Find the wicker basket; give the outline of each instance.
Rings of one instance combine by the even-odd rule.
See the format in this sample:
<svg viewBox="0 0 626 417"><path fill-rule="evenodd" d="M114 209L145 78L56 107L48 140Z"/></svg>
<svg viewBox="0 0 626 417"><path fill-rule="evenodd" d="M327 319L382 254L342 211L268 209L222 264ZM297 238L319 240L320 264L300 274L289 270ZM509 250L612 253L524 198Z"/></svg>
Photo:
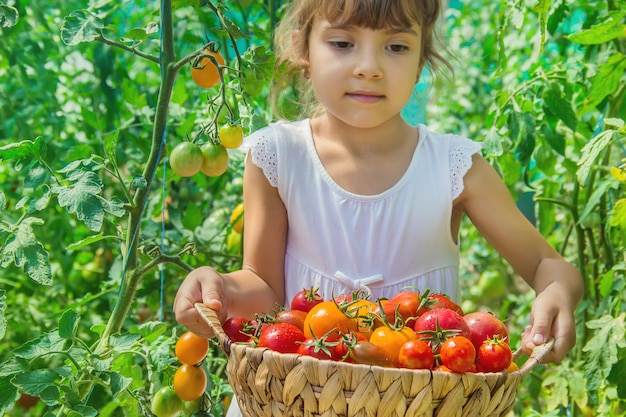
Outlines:
<svg viewBox="0 0 626 417"><path fill-rule="evenodd" d="M231 342L224 332L215 312L201 304L196 304L196 308L215 333L223 350L228 357L227 374L243 414L249 417L300 417L374 417L434 416L443 417L486 417L505 416L513 408L518 384L552 347L552 342L538 347L518 371L494 373L453 373L391 368L321 360L295 354L281 354L265 348L256 348Z"/></svg>

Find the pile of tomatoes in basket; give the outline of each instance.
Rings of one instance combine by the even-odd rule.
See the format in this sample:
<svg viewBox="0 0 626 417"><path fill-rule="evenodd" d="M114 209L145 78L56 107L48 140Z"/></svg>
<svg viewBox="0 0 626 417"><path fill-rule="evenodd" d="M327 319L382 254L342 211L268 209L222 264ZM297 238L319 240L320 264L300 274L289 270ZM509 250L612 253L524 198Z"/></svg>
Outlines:
<svg viewBox="0 0 626 417"><path fill-rule="evenodd" d="M444 294L404 290L387 299L372 300L361 291L328 299L322 298L315 288L301 290L292 300L288 307L278 307L270 314L257 314L253 320L237 317L231 317L223 323L223 330L232 342L271 349L277 352L305 355L320 359L397 368L424 369L451 372L489 372L512 371L518 369L512 358L507 327L499 318L489 312L475 312L464 314L460 306Z"/></svg>

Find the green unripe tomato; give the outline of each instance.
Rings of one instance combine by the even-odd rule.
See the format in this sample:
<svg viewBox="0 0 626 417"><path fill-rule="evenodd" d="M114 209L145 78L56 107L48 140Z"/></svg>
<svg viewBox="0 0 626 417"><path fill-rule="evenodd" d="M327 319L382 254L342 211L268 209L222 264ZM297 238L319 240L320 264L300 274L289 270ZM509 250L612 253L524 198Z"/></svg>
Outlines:
<svg viewBox="0 0 626 417"><path fill-rule="evenodd" d="M221 144L216 144L209 142L201 146L203 161L201 171L208 176L220 176L227 170L229 163L229 156L225 147Z"/></svg>
<svg viewBox="0 0 626 417"><path fill-rule="evenodd" d="M168 386L164 386L155 393L151 403L151 409L156 417L173 417L178 416L183 409L184 403L177 395L172 387Z"/></svg>
<svg viewBox="0 0 626 417"><path fill-rule="evenodd" d="M171 167L174 172L182 177L189 177L198 173L202 167L203 161L203 155L200 147L192 142L185 141L180 143L172 150L169 158Z"/></svg>

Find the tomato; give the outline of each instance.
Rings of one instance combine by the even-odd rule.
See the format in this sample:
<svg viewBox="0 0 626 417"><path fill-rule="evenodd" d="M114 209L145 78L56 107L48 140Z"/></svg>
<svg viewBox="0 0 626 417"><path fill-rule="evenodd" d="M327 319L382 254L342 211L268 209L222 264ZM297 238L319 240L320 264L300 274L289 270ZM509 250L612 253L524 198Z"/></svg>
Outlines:
<svg viewBox="0 0 626 417"><path fill-rule="evenodd" d="M297 352L299 354L309 356L323 360L333 360L338 361L342 360L344 353L342 348L336 349L342 342L339 341L335 342L328 342L323 339L325 338L320 339L314 338L309 338L299 345Z"/></svg>
<svg viewBox="0 0 626 417"><path fill-rule="evenodd" d="M400 348L398 358L398 363L399 367L413 369L431 369L434 364L434 356L432 349L428 343L421 339L415 339L405 342Z"/></svg>
<svg viewBox="0 0 626 417"><path fill-rule="evenodd" d="M501 340L508 341L509 334L506 325L492 313L479 311L470 313L464 316L464 321L466 322L469 332L469 337L477 350L486 340L497 337Z"/></svg>
<svg viewBox="0 0 626 417"><path fill-rule="evenodd" d="M193 401L184 401L183 408L183 412L185 416L190 416L194 415L194 413L198 413L201 409L203 400L202 397L199 398Z"/></svg>
<svg viewBox="0 0 626 417"><path fill-rule="evenodd" d="M234 149L238 148L243 141L244 137L242 126L230 124L225 124L220 128L218 132L218 136L222 145L227 148Z"/></svg>
<svg viewBox="0 0 626 417"><path fill-rule="evenodd" d="M247 325L249 324L247 319L243 317L230 317L222 324L222 328L230 340L236 343L239 342L246 342L250 338L251 326Z"/></svg>
<svg viewBox="0 0 626 417"><path fill-rule="evenodd" d="M258 345L260 347L266 347L277 352L284 353L296 353L300 343L305 341L307 339L304 334L299 328L292 324L286 323L279 323L270 325L263 330L260 335Z"/></svg>
<svg viewBox="0 0 626 417"><path fill-rule="evenodd" d="M519 366L514 362L512 361L510 365L507 368L507 372L511 373L519 370Z"/></svg>
<svg viewBox="0 0 626 417"><path fill-rule="evenodd" d="M463 336L455 336L446 340L441 346L440 355L441 363L454 372L468 372L474 368L476 359L476 350L470 339Z"/></svg>
<svg viewBox="0 0 626 417"><path fill-rule="evenodd" d="M477 360L483 370L487 372L499 372L507 369L512 364L512 351L508 344L496 337L494 339L490 339L484 342L477 350Z"/></svg>
<svg viewBox="0 0 626 417"><path fill-rule="evenodd" d="M21 393L19 398L17 401L17 405L23 409L27 410L33 407L38 404L39 400L39 397L33 396L30 395L25 393Z"/></svg>
<svg viewBox="0 0 626 417"><path fill-rule="evenodd" d="M349 355L351 360L355 363L377 366L388 367L395 367L393 359L389 357L384 349L368 341L358 341L351 347Z"/></svg>
<svg viewBox="0 0 626 417"><path fill-rule="evenodd" d="M229 253L236 254L241 254L242 250L242 234L235 231L236 230L231 230L227 237L226 248Z"/></svg>
<svg viewBox="0 0 626 417"><path fill-rule="evenodd" d="M202 165L200 170L207 176L220 176L228 169L229 163L229 156L225 147L220 144L215 144L211 142L207 142L201 146L201 148L203 159Z"/></svg>
<svg viewBox="0 0 626 417"><path fill-rule="evenodd" d="M290 305L291 309L300 310L305 312L309 312L314 306L324 301L323 297L319 294L317 289L313 287L309 289L304 289L295 294L291 301Z"/></svg>
<svg viewBox="0 0 626 417"><path fill-rule="evenodd" d="M432 310L439 308L447 308L453 310L463 317L464 313L460 305L450 299L447 295L439 293L434 294L428 294L428 309Z"/></svg>
<svg viewBox="0 0 626 417"><path fill-rule="evenodd" d="M182 177L189 177L198 173L202 167L203 159L201 148L194 143L187 141L183 141L174 147L169 158L170 166L176 174Z"/></svg>
<svg viewBox="0 0 626 417"><path fill-rule="evenodd" d="M236 205L231 213L230 218L230 223L232 230L238 233L242 233L243 229L244 219L244 206L242 201Z"/></svg>
<svg viewBox="0 0 626 417"><path fill-rule="evenodd" d="M401 316L406 326L413 327L417 317L424 313L426 309L422 302L422 298L420 294L414 291L402 291L392 296L384 307L385 313L391 310L394 310L393 318L388 316L388 321L393 324L396 320L395 315L396 310Z"/></svg>
<svg viewBox="0 0 626 417"><path fill-rule="evenodd" d="M366 299L357 299L357 300L345 303L346 311L346 315L354 320L357 326L357 332L358 332L364 335L369 339L371 333L375 326L374 319L375 318L374 313L378 308L378 304ZM376 327L380 327L377 324Z"/></svg>
<svg viewBox="0 0 626 417"><path fill-rule="evenodd" d="M390 357L394 363L395 366L399 366L399 355L401 347L407 342L418 338L416 334L410 327L404 327L400 329L392 328L386 325L384 325L375 329L370 336L369 340L371 343L380 347L386 352L386 356Z"/></svg>
<svg viewBox="0 0 626 417"><path fill-rule="evenodd" d="M469 329L464 319L465 318L453 310L446 308L440 308L427 311L418 318L415 323L414 328L419 338L426 340L432 347L434 352L438 353L442 343L450 337L458 335L469 337Z"/></svg>
<svg viewBox="0 0 626 417"><path fill-rule="evenodd" d="M310 338L314 335L319 338L325 335L334 329L339 333L344 333L357 332L357 325L356 321L350 318L343 312L335 301L324 301L314 306L307 314L304 324L304 333L307 338Z"/></svg>
<svg viewBox="0 0 626 417"><path fill-rule="evenodd" d="M191 71L192 78L199 87L206 88L214 87L220 83L220 73L221 71L209 57L203 57L198 59L192 64ZM220 66L224 66L225 61L222 55L216 51L207 50L203 53L214 58Z"/></svg>
<svg viewBox="0 0 626 417"><path fill-rule="evenodd" d="M209 342L207 338L200 337L190 331L186 331L178 340L175 346L175 352L176 356L181 363L189 365L196 365L204 360L209 350Z"/></svg>
<svg viewBox="0 0 626 417"><path fill-rule="evenodd" d="M496 271L489 270L482 273L479 277L477 282L477 286L482 297L486 296L490 298L500 298L505 296L507 291L506 283L502 276Z"/></svg>
<svg viewBox="0 0 626 417"><path fill-rule="evenodd" d="M184 401L193 401L201 397L205 391L207 383L207 377L203 368L198 366L183 364L176 370L173 380L173 387L178 397Z"/></svg>
<svg viewBox="0 0 626 417"><path fill-rule="evenodd" d="M171 417L178 416L183 409L183 399L182 401L171 386L164 386L157 391L154 395L151 402L151 409L156 417Z"/></svg>
<svg viewBox="0 0 626 417"><path fill-rule="evenodd" d="M288 309L278 312L275 316L275 323L287 323L292 324L299 328L300 330L304 331L304 323L307 313L300 310Z"/></svg>

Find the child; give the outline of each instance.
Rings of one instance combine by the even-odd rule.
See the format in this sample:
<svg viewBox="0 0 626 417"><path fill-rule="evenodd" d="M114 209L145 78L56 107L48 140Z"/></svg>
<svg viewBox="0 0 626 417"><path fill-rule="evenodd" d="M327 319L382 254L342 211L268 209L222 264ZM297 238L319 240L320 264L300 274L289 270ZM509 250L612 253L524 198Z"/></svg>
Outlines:
<svg viewBox="0 0 626 417"><path fill-rule="evenodd" d="M364 288L372 293L372 298L388 297L406 286L446 293L459 301L458 237L462 216L467 215L474 225L536 292L529 325L522 341L527 351L551 337L555 338L554 348L545 360L559 362L575 343L574 311L583 290L579 272L556 252L518 210L499 176L480 154L481 145L465 138L431 132L423 124L413 128L400 116L425 65L435 71L444 60L437 51L432 33L440 10L439 0L294 0L282 21L277 33L278 54L293 75L298 71L312 88L318 109L310 119L273 124L249 136L243 144L248 153L244 177L245 226L243 270L222 274L207 266L192 271L180 286L174 305L177 321L201 336L213 336L193 307L199 301L218 311L220 318L272 311L276 303L285 304L302 288L318 287L324 297Z"/></svg>

